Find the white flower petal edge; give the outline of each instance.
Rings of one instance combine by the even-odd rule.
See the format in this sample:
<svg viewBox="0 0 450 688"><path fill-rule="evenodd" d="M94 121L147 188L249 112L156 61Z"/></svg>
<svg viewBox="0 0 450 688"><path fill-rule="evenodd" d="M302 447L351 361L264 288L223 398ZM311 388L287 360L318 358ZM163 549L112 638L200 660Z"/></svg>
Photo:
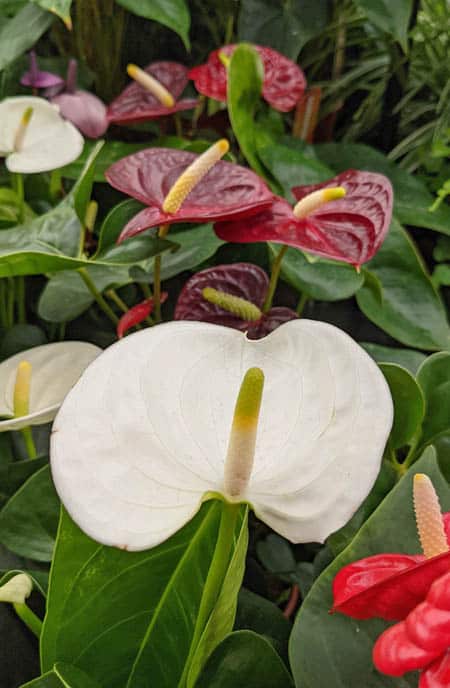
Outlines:
<svg viewBox="0 0 450 688"><path fill-rule="evenodd" d="M286 323L264 339L252 341L236 330L203 323L182 321L167 323L130 336L108 348L87 370L66 399L54 423L51 447L51 466L56 489L72 517L85 532L102 543L132 550L147 549L167 539L196 513L207 491L223 492L224 465L235 402L245 371L256 365L266 374L252 476L244 496L268 525L294 542L320 541L346 523L369 492L379 470L382 454L392 423L393 409L389 389L377 365L349 336L333 326L316 321L300 320Z"/></svg>
<svg viewBox="0 0 450 688"><path fill-rule="evenodd" d="M10 172L31 173L53 170L68 164L79 157L83 149L84 139L74 125L60 117L58 108L42 98L27 96L20 96L6 99L0 103L0 156L6 156L5 164ZM33 112L25 133L20 151L14 152L14 142L23 114L28 108L32 108Z"/></svg>
<svg viewBox="0 0 450 688"><path fill-rule="evenodd" d="M29 411L28 415L17 418L12 418L0 421L0 432L11 430L17 430L32 425L39 425L53 420L63 400L85 369L99 354L102 350L96 346L85 342L71 341L66 341L42 345L19 353L0 363L0 416L13 416L13 401L17 367L21 361L28 361L32 365Z"/></svg>

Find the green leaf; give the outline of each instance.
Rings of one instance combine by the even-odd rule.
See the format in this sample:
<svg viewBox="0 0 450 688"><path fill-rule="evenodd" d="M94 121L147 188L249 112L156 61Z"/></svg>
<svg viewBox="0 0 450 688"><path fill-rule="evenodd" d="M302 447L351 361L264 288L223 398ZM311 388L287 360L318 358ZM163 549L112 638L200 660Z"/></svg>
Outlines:
<svg viewBox="0 0 450 688"><path fill-rule="evenodd" d="M63 662L59 662L54 665L52 670L33 680L22 685L21 688L100 688L99 684L91 679L86 673L74 666Z"/></svg>
<svg viewBox="0 0 450 688"><path fill-rule="evenodd" d="M0 512L0 542L17 554L39 561L50 561L52 557L58 520L60 503L52 483L49 466L44 466L27 480L23 485L9 500Z"/></svg>
<svg viewBox="0 0 450 688"><path fill-rule="evenodd" d="M0 361L12 356L21 351L45 344L48 341L45 332L39 327L35 325L23 324L17 324L7 330L1 340L0 347Z"/></svg>
<svg viewBox="0 0 450 688"><path fill-rule="evenodd" d="M278 576L282 575L291 574L296 569L296 561L293 554L291 546L285 539L275 533L271 533L265 540L261 540L257 543L256 548L259 560L268 571Z"/></svg>
<svg viewBox="0 0 450 688"><path fill-rule="evenodd" d="M0 71L10 64L23 53L34 45L50 26L53 20L52 16L47 12L33 4L29 3L22 9L10 20L4 24L0 30Z"/></svg>
<svg viewBox="0 0 450 688"><path fill-rule="evenodd" d="M117 2L128 10L138 16L155 21L173 30L179 35L183 42L186 49L189 50L190 44L189 39L190 17L189 11L185 0L117 0Z"/></svg>
<svg viewBox="0 0 450 688"><path fill-rule="evenodd" d="M450 234L450 205L442 204L434 213L427 210L434 201L434 197L428 190L423 181L404 170L391 161L380 152L367 145L346 143L314 145L314 152L324 163L337 172L341 172L350 168L362 169L381 173L389 177L394 189L394 215L400 223L435 230L444 234Z"/></svg>
<svg viewBox="0 0 450 688"><path fill-rule="evenodd" d="M393 221L385 241L373 259L367 263L365 269L374 275L382 285L383 300L381 304L371 289L364 285L356 294L358 304L363 313L379 327L404 344L421 349L434 350L450 348L450 331L444 306L427 273L415 246L409 236L396 221Z"/></svg>
<svg viewBox="0 0 450 688"><path fill-rule="evenodd" d="M426 359L426 355L420 352L409 349L387 347L371 343L359 342L360 344L374 360L380 363L394 363L399 365L406 369L415 376L420 366Z"/></svg>
<svg viewBox="0 0 450 688"><path fill-rule="evenodd" d="M246 41L265 46L269 46L296 61L300 51L307 42L322 32L326 25L328 20L329 3L325 0L304 0L300 3L294 3L290 0L242 0L238 22L238 40Z"/></svg>
<svg viewBox="0 0 450 688"><path fill-rule="evenodd" d="M274 603L263 597L243 588L239 593L237 613L235 623L234 630L250 630L262 635L272 644L275 649L282 657L287 659L287 646L291 629L291 623L286 619L281 611Z"/></svg>
<svg viewBox="0 0 450 688"><path fill-rule="evenodd" d="M329 615L332 604L332 581L337 572L344 566L361 558L384 552L419 553L420 549L413 510L412 487L413 475L417 472L425 473L430 477L440 497L441 504L444 511L450 510L450 489L439 469L434 449L429 447L421 458L388 495L366 522L351 543L333 562L316 581L300 610L293 629L290 642L290 659L296 685L302 688L359 688L363 686L373 688L417 688L417 674L410 673L401 678L392 678L379 674L373 666L371 655L374 642L388 624L380 620L355 620L338 613Z"/></svg>
<svg viewBox="0 0 450 688"><path fill-rule="evenodd" d="M72 28L72 22L70 12L72 0L32 0L35 4L59 17L70 31Z"/></svg>
<svg viewBox="0 0 450 688"><path fill-rule="evenodd" d="M71 191L70 197L73 199L73 205L80 221L83 224L85 220L87 210L91 197L97 160L104 145L104 141L100 140L94 145L84 164L80 175Z"/></svg>
<svg viewBox="0 0 450 688"><path fill-rule="evenodd" d="M425 401L420 387L412 375L404 368L396 364L388 363L381 363L380 367L389 385L394 404L394 421L389 440L389 444L392 449L397 449L411 443L412 438L420 428L425 412Z"/></svg>
<svg viewBox="0 0 450 688"><path fill-rule="evenodd" d="M417 374L417 380L422 390L425 400L425 415L422 426L422 432L419 445L423 447L432 442L439 436L450 432L450 353L442 352L428 357L421 366Z"/></svg>
<svg viewBox="0 0 450 688"><path fill-rule="evenodd" d="M200 604L205 593L210 594L212 590L205 590L205 584L216 546L223 503L213 501L205 504L193 520L164 543L148 551L130 552L100 545L82 533L63 510L51 574L47 613L42 634L42 659L44 671L49 671L58 659L73 662L105 688L145 688L149 687L170 688L178 685L188 657ZM243 556L247 525L246 509L240 508L232 552L234 575L239 567L236 562ZM235 578L232 586L225 580L223 590L233 587L233 595L226 600L231 610L236 600L238 582ZM208 621L199 631L205 632L202 643L209 637ZM214 632L226 630L213 620ZM231 612L225 614L221 613L232 623ZM219 607L225 603L219 598ZM212 621L215 611L207 620Z"/></svg>
<svg viewBox="0 0 450 688"><path fill-rule="evenodd" d="M228 635L216 649L208 661L194 688L236 688L236 686L245 686L245 688L293 688L293 682L284 664L270 643L263 637L251 631L243 630Z"/></svg>
<svg viewBox="0 0 450 688"><path fill-rule="evenodd" d="M125 143L118 141L107 141L103 146L96 161L94 177L94 182L107 183L104 174L108 167L118 160L122 158L149 147L149 143ZM96 145L95 141L85 141L84 149L78 159L60 169L62 176L69 179L77 180L93 150Z"/></svg>
<svg viewBox="0 0 450 688"><path fill-rule="evenodd" d="M401 45L406 53L407 51L407 40L409 23L413 5L412 0L395 0L395 2L388 0L356 0L356 3L365 13L370 22L383 31L394 37Z"/></svg>
<svg viewBox="0 0 450 688"><path fill-rule="evenodd" d="M354 267L344 263L322 259L318 259L311 263L299 249L289 247L283 259L281 272L282 278L298 291L307 295L311 298L326 301L334 301L347 298L358 292L364 281L364 276L357 273ZM268 242L269 252L273 258L281 250L279 245Z"/></svg>
<svg viewBox="0 0 450 688"><path fill-rule="evenodd" d="M25 483L25 481L48 463L48 457L41 457L34 459L29 459L18 461L0 462L0 507ZM2 432L2 437L6 435Z"/></svg>

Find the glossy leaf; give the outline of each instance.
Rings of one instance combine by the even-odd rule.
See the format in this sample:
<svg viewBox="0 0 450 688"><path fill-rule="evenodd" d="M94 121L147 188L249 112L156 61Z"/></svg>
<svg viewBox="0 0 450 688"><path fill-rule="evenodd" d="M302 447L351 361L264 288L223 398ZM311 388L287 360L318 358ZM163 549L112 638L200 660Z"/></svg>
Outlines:
<svg viewBox="0 0 450 688"><path fill-rule="evenodd" d="M370 22L383 31L393 36L402 46L406 53L407 47L407 37L411 13L413 8L413 4L412 0L397 0L393 3L388 0L379 0L375 3L370 0L356 0L356 3L365 13Z"/></svg>
<svg viewBox="0 0 450 688"><path fill-rule="evenodd" d="M149 206L135 216L126 226L120 236L119 241L129 238L150 227L181 222L203 222L231 217L244 217L269 204L272 199L272 194L262 180L255 174L246 168L227 162L219 161L213 167L193 189L176 213L168 213L163 210L164 199L175 181L182 173L198 156L193 153L174 149L150 148L115 162L106 172L107 181L115 188Z"/></svg>
<svg viewBox="0 0 450 688"><path fill-rule="evenodd" d="M283 614L279 607L268 599L252 592L246 588L242 588L239 594L237 613L235 623L234 630L249 630L262 635L272 644L275 649L283 658L287 657L287 645L291 629L291 623Z"/></svg>
<svg viewBox="0 0 450 688"><path fill-rule="evenodd" d="M268 641L263 637L251 631L243 630L228 635L216 649L208 661L196 684L196 688L234 688L239 685L249 688L293 688L292 678L279 656Z"/></svg>
<svg viewBox="0 0 450 688"><path fill-rule="evenodd" d="M362 312L379 327L405 345L428 350L437 350L450 347L450 330L446 317L445 308L426 271L421 258L409 236L396 221L393 221L385 241L378 253L365 268L376 276L382 285L382 303L364 284L355 297Z"/></svg>
<svg viewBox="0 0 450 688"><path fill-rule="evenodd" d="M181 38L186 49L189 50L189 37L190 17L188 8L185 0L117 0L119 4L138 16L160 23L176 32Z"/></svg>
<svg viewBox="0 0 450 688"><path fill-rule="evenodd" d="M101 183L106 183L104 173L113 163L124 157L148 147L148 143L127 143L119 141L106 141L97 155L94 173L93 181ZM69 179L78 180L82 170L96 145L94 141L85 141L84 149L78 159L61 169L62 176Z"/></svg>
<svg viewBox="0 0 450 688"><path fill-rule="evenodd" d="M421 366L417 374L417 380L422 390L425 400L425 413L419 445L423 447L432 442L440 436L450 432L450 353L443 352L434 354L426 359Z"/></svg>
<svg viewBox="0 0 450 688"><path fill-rule="evenodd" d="M66 27L70 30L72 27L72 23L70 13L71 6L72 4L72 0L31 0L33 2L49 12L51 12L57 16L65 23Z"/></svg>
<svg viewBox="0 0 450 688"><path fill-rule="evenodd" d="M171 688L178 684L184 669L208 572L215 549L222 506L220 502L214 501L204 505L200 513L170 540L156 548L138 554L99 545L84 535L63 511L51 577L47 615L43 629L42 646L43 669L47 672L60 657L74 662L102 685L111 688L122 688L126 683L131 688L144 688L156 685L161 688ZM244 566L246 518L244 508L236 525L234 552ZM234 579L232 595L227 599L228 609L225 625L229 623L240 580ZM216 635L215 643L222 639Z"/></svg>
<svg viewBox="0 0 450 688"><path fill-rule="evenodd" d="M392 448L397 449L411 442L415 434L419 431L425 412L425 401L421 390L414 378L406 369L398 365L390 363L381 363L380 367L388 382L394 403L394 421L389 441ZM450 354L448 357L450 362Z"/></svg>
<svg viewBox="0 0 450 688"><path fill-rule="evenodd" d="M40 677L24 684L20 688L100 688L101 684L94 681L84 672L76 667L65 662L57 662L51 670Z"/></svg>
<svg viewBox="0 0 450 688"><path fill-rule="evenodd" d="M0 512L0 541L12 551L22 556L39 561L50 561L52 557L56 534L60 507L60 503L53 486L48 465L44 466L27 480L24 484L10 499Z"/></svg>
<svg viewBox="0 0 450 688"><path fill-rule="evenodd" d="M367 556L383 552L417 552L419 547L412 503L412 479L415 472L423 472L430 476L440 497L443 510L450 509L450 490L438 467L434 450L429 448L420 460L396 486L362 527L350 544L324 572L316 582L302 606L294 627L290 643L290 659L296 685L305 688L322 688L326 686L344 686L348 688L358 688L369 685L373 688L417 688L417 678L412 675L402 678L391 679L376 672L373 666L371 657L374 641L386 627L386 623L378 619L359 621L337 613L330 616L329 611L332 606L332 582L337 572L345 565ZM352 652L348 652L349 647L355 648Z"/></svg>
<svg viewBox="0 0 450 688"><path fill-rule="evenodd" d="M52 16L44 10L31 3L27 3L15 16L4 24L0 30L0 71L4 69L27 50L34 45L50 26L53 20Z"/></svg>
<svg viewBox="0 0 450 688"><path fill-rule="evenodd" d="M43 456L35 459L28 459L16 461L5 462L0 464L0 507L2 507L27 480L29 477L48 464L48 457ZM2 432L1 437L7 437Z"/></svg>
<svg viewBox="0 0 450 688"><path fill-rule="evenodd" d="M415 376L420 366L426 360L426 355L418 351L402 348L397 348L387 347L371 343L360 342L360 345L371 355L373 359L379 363L393 363L403 367Z"/></svg>

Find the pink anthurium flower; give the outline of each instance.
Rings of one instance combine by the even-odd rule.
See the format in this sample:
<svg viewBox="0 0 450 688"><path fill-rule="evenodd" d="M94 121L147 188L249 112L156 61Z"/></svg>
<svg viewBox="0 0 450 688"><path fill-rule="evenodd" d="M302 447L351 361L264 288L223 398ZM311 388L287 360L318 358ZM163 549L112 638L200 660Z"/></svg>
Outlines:
<svg viewBox="0 0 450 688"><path fill-rule="evenodd" d="M251 170L229 162L217 161L228 149L228 141L220 140L201 156L186 151L162 148L150 148L126 157L111 165L105 173L108 182L115 188L149 206L138 213L124 228L119 238L119 242L151 227L182 222L207 222L211 220L246 217L271 204L273 195L264 182ZM201 168L191 173L193 163L198 160ZM186 183L190 189L186 195Z"/></svg>
<svg viewBox="0 0 450 688"><path fill-rule="evenodd" d="M267 335L285 322L298 318L294 311L286 307L273 307L266 314L262 310L269 284L269 280L265 272L257 266L249 263L236 263L229 265L223 265L202 270L189 279L180 294L175 309L174 320L195 320L227 326L247 333L248 339L258 339Z"/></svg>
<svg viewBox="0 0 450 688"><path fill-rule="evenodd" d="M215 224L215 234L227 241L240 243L270 241L298 248L327 258L339 260L357 266L369 260L377 252L388 231L392 213L392 186L385 176L376 173L348 170L323 183L294 188L293 192L298 201L294 208L284 199L275 196L271 206L262 210L244 222L233 219Z"/></svg>
<svg viewBox="0 0 450 688"><path fill-rule="evenodd" d="M121 317L117 326L117 336L120 340L128 330L138 325L148 317L151 315L154 307L154 298L149 298L132 307L125 313ZM166 301L168 295L167 292L162 292L160 296L160 303Z"/></svg>
<svg viewBox="0 0 450 688"><path fill-rule="evenodd" d="M128 73L134 80L108 107L107 115L109 121L118 124L131 124L155 119L181 111L195 108L198 99L188 98L180 98L188 82L188 69L180 63L168 61L150 63L143 71L134 65L128 65Z"/></svg>
<svg viewBox="0 0 450 688"><path fill-rule="evenodd" d="M64 80L58 75L45 71L40 70L38 66L36 54L33 49L29 54L29 60L30 64L29 71L25 72L21 78L20 83L25 86L28 86L34 89L39 89L62 86L64 84Z"/></svg>
<svg viewBox="0 0 450 688"><path fill-rule="evenodd" d="M65 90L57 95L50 98L50 102L57 105L63 117L71 122L86 136L90 138L97 138L103 135L108 127L108 122L106 114L106 108L102 101L95 95L86 91L77 89L77 61L73 59L69 61Z"/></svg>
<svg viewBox="0 0 450 688"><path fill-rule="evenodd" d="M305 90L306 84L305 76L298 65L280 53L268 47L253 45L262 60L264 70L264 78L262 94L266 101L274 108L282 112L286 112L292 110ZM196 89L202 94L220 101L227 102L227 70L225 63L231 56L237 46L232 44L221 47L210 54L206 63L191 69L188 75L194 82Z"/></svg>

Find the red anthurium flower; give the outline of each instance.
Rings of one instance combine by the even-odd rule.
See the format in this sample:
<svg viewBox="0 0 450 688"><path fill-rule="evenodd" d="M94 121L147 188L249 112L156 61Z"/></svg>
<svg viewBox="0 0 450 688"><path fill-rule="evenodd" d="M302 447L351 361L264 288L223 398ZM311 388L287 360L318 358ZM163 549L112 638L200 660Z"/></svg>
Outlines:
<svg viewBox="0 0 450 688"><path fill-rule="evenodd" d="M152 63L142 70L134 65L128 65L128 73L135 80L109 105L107 114L109 121L118 124L128 124L142 122L173 114L179 111L193 109L197 104L197 99L188 98L179 99L188 82L188 69L183 65L176 62L162 61Z"/></svg>
<svg viewBox="0 0 450 688"><path fill-rule="evenodd" d="M298 65L280 53L270 48L254 45L262 61L264 68L263 96L270 105L281 112L286 112L293 109L306 88L306 78ZM227 69L224 63L232 54L237 45L232 44L221 47L210 54L206 63L190 70L188 76L194 81L197 91L209 97L226 103L227 97Z"/></svg>
<svg viewBox="0 0 450 688"><path fill-rule="evenodd" d="M36 53L33 49L29 54L29 60L30 64L29 71L25 72L21 78L20 83L25 86L28 86L34 89L40 89L52 87L59 87L64 84L64 80L58 75L48 72L40 70L38 66Z"/></svg>
<svg viewBox="0 0 450 688"><path fill-rule="evenodd" d="M215 224L215 232L219 237L227 241L240 243L270 241L296 247L321 256L346 262L357 266L369 260L381 246L389 228L392 212L392 188L388 179L379 174L354 170L349 170L321 184L293 188L293 193L299 202L294 208L284 199L275 197L272 205L244 222L232 220Z"/></svg>
<svg viewBox="0 0 450 688"><path fill-rule="evenodd" d="M126 157L110 166L105 174L110 185L149 206L134 217L125 227L119 238L119 242L154 226L183 222L205 222L212 220L245 217L272 203L273 195L264 182L251 170L232 163L217 161L228 151L228 141L220 140L201 155L175 149L151 148Z"/></svg>
<svg viewBox="0 0 450 688"><path fill-rule="evenodd" d="M117 326L117 336L119 339L123 337L126 332L131 328L139 324L149 316L151 315L154 307L154 298L149 298L132 307L121 317ZM168 295L167 292L162 292L160 298L160 303L166 301Z"/></svg>
<svg viewBox="0 0 450 688"><path fill-rule="evenodd" d="M267 335L283 323L298 317L294 311L285 307L275 307L263 314L262 309L269 284L269 280L265 272L257 266L249 263L236 263L229 265L222 265L201 271L188 280L178 298L174 316L174 320L197 320L227 326L247 333L249 339L258 339Z"/></svg>
<svg viewBox="0 0 450 688"><path fill-rule="evenodd" d="M374 664L380 672L393 676L401 676L408 671L423 670L419 683L419 688L447 688L450 684L450 573L446 573L432 584L425 599L409 613L405 620L389 628L378 638L373 651Z"/></svg>
<svg viewBox="0 0 450 688"><path fill-rule="evenodd" d="M438 500L431 483L427 477L417 474L414 481L414 499L417 523L424 555L392 554L381 554L365 558L342 568L333 580L334 611L338 611L354 618L363 619L378 617L387 620L400 620L405 618L425 597L433 582L448 571L450 566L450 513L441 515Z"/></svg>

